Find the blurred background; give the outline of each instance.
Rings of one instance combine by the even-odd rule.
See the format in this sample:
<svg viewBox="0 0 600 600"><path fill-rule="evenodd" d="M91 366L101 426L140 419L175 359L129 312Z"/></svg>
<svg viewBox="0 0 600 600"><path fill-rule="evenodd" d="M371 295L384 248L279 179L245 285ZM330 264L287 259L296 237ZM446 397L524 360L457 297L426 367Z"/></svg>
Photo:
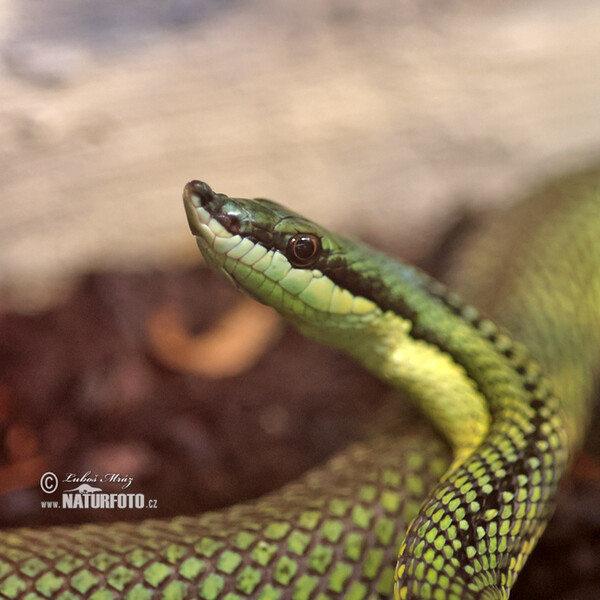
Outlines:
<svg viewBox="0 0 600 600"><path fill-rule="evenodd" d="M593 0L523 0L512 3L421 0L305 0L300 4L276 0L169 0L164 2L103 0L0 0L0 287L7 302L38 302L58 280L93 267L154 265L196 260L179 199L185 182L195 177L230 195L269 197L285 203L335 228L399 244L410 258L425 251L454 208L503 201L536 181L593 162L600 149L600 36L600 5Z"/></svg>
<svg viewBox="0 0 600 600"><path fill-rule="evenodd" d="M337 354L310 344L289 330L282 335L268 317L239 317L271 331L273 353L257 353L255 369L194 375L179 361L200 335L236 307L237 296L211 274L196 266L200 261L180 200L184 183L199 178L226 195L271 197L337 230L354 234L421 264L463 216L511 201L550 177L594 166L600 157L600 4L594 0L447 1L429 0L305 0L299 4L278 0L52 0L0 0L0 525L45 525L76 520L124 518L109 511L75 512L40 510L42 472L120 472L134 478L135 491L159 500L158 511L133 511L127 518L197 512L255 496L288 481L358 436L386 393L384 388ZM567 485L570 495L523 577L522 598L593 598L598 589L598 480L591 493L575 479ZM257 332L235 321L238 338L255 339Z"/></svg>

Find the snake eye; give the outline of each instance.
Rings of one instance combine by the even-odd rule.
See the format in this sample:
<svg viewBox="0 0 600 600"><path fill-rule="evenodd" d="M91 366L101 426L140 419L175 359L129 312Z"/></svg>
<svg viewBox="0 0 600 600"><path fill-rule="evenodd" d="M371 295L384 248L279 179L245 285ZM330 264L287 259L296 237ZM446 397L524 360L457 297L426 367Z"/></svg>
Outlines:
<svg viewBox="0 0 600 600"><path fill-rule="evenodd" d="M321 240L318 236L310 233L302 233L296 235L291 238L287 246L286 253L288 259L293 267L307 267L313 264L319 258L322 249Z"/></svg>

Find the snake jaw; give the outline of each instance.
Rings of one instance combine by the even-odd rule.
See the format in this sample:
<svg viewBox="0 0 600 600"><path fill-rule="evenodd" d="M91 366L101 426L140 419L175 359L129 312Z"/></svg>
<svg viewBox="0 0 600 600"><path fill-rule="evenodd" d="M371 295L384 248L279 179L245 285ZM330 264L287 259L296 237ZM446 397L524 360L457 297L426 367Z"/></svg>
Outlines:
<svg viewBox="0 0 600 600"><path fill-rule="evenodd" d="M207 263L222 274L237 289L244 291L244 289L229 270L225 268L225 256L215 246L220 240L220 248L224 250L222 246L225 240L230 240L236 237L211 216L210 212L204 208L214 196L213 192L208 185L200 181L195 180L188 183L184 188L183 197L184 205L189 226L192 233L196 238L197 244Z"/></svg>

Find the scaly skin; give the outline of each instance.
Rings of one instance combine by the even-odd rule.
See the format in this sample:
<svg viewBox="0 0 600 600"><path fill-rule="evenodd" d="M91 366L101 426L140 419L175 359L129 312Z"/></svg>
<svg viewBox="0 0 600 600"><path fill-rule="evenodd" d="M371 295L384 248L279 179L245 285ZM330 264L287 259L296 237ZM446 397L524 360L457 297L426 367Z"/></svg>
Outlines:
<svg viewBox="0 0 600 600"><path fill-rule="evenodd" d="M487 303L480 289L467 290L471 301L479 299L537 353L559 394L557 401L525 350L426 275L335 236L273 204L230 200L198 184L187 185L186 206L191 226L210 264L226 270L257 298L273 303L304 332L352 353L365 366L424 403L424 409L450 441L456 454L450 471L435 485L450 464L450 450L428 426L403 404L404 420L386 419L386 426L364 443L354 445L297 482L258 501L201 516L140 523L6 531L0 544L0 596L15 598L229 598L388 598L393 587L394 557L412 520L398 567L397 595L409 598L504 598L550 515L557 482L578 445L588 414L592 375L599 358L600 304L600 176L564 182L534 200L514 220L509 216L491 232L492 242L477 242L469 264L482 264L479 276L490 290L489 274L510 230L523 225L528 243L517 255L502 258L503 292ZM285 250L290 233L317 231L327 255L310 266L338 283L338 292L321 277L317 288L307 288L300 275L287 278L290 294L273 297L273 287L252 270L214 254L215 238L205 230L196 210L201 203L230 228L234 207L252 208L254 223L269 225L266 230L243 221L232 228ZM264 267L274 279L285 277L285 262L264 261ZM211 223L226 247L232 233ZM323 313L324 306L336 308L339 316ZM339 291L344 284L353 292L351 298ZM509 260L519 268L508 271ZM569 203L553 202L564 196ZM275 235L267 233L276 222Z"/></svg>

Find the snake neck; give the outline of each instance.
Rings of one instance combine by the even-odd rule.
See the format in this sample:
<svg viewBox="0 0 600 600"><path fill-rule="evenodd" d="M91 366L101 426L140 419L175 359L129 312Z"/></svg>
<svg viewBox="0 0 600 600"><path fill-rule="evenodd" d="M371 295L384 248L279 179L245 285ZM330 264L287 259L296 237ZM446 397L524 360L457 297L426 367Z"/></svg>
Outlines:
<svg viewBox="0 0 600 600"><path fill-rule="evenodd" d="M412 396L451 443L457 456L462 459L481 443L488 431L504 436L506 432L501 423L516 423L528 431L549 420L551 430L558 429L558 408L551 396L548 382L522 345L513 341L489 320L481 317L476 309L463 303L460 297L416 268L395 261L373 250L360 246L360 269L364 277L354 279L352 270L346 270L345 278L335 280L370 308L360 314L319 316L317 310L308 314L283 315L308 336L343 350L354 357L373 373ZM529 442L524 438L511 440L517 449L526 446ZM335 265L330 269L323 269L323 277L332 277L339 266ZM562 437L554 445L561 448L568 444ZM448 402L449 397L461 398L459 403ZM345 262L352 264L352 255Z"/></svg>

